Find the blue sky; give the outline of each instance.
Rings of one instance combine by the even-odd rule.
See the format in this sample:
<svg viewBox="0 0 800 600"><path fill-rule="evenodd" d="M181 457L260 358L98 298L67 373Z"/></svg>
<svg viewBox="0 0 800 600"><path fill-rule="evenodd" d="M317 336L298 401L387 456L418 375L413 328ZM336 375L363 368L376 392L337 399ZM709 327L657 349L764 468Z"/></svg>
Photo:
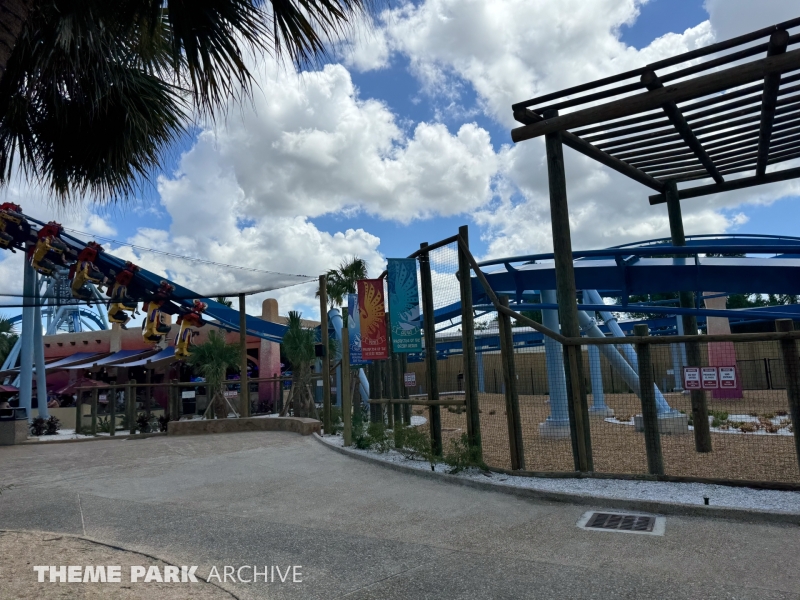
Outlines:
<svg viewBox="0 0 800 600"><path fill-rule="evenodd" d="M139 244L224 263L314 276L337 264L344 255L356 253L367 259L376 275L387 257L407 256L424 241L432 242L455 233L460 225L469 224L472 248L478 256L499 256L548 251L550 231L541 140L512 145L510 103L608 75L798 15L782 0L598 0L419 0L413 4L396 4L369 29L349 39L336 59L322 69L298 74L266 64L257 66L259 86L252 106L231 108L227 117L207 129L195 128L170 150L162 172L160 189L146 187L138 206L70 219L70 225ZM668 235L665 207L649 207L647 190L567 150L567 170L574 248L595 248ZM800 212L796 186L684 202L684 216L687 233L747 232L793 235ZM277 293L283 312L293 306L310 315L317 310L309 288ZM184 273L183 284L219 279L219 285L257 285L232 273ZM153 269L181 269L132 252L127 257Z"/></svg>

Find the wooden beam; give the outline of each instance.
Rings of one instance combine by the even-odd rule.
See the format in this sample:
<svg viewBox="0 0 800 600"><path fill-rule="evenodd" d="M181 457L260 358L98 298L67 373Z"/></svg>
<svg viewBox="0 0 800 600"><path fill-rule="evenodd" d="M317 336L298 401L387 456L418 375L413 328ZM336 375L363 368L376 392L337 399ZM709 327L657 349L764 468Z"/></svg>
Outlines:
<svg viewBox="0 0 800 600"><path fill-rule="evenodd" d="M769 173L760 178L754 176L725 182L722 184L716 184L686 188L678 191L679 200L682 200L735 190L770 183L783 181L796 178L800 178L800 167ZM663 194L658 194L649 196L649 204L654 205L667 202Z"/></svg>
<svg viewBox="0 0 800 600"><path fill-rule="evenodd" d="M759 137L758 156L755 176L760 177L765 174L769 155L772 130L781 78L781 73L769 73L764 80L764 90L762 97L761 115ZM790 36L786 30L773 32L769 40L767 55L773 56L785 54Z"/></svg>
<svg viewBox="0 0 800 600"><path fill-rule="evenodd" d="M696 136L683 114L681 110L674 101L668 101L662 104L662 108L665 113L675 128L685 141L689 147L695 154L701 163L717 183L722 183L724 180L711 159ZM663 88L663 85L654 71L648 71L643 74L641 79L643 84L651 91L656 91Z"/></svg>
<svg viewBox="0 0 800 600"><path fill-rule="evenodd" d="M664 184L640 170L610 155L569 132L563 132L562 137L563 144L582 154L599 162L654 190L659 191L664 190ZM521 122L534 123L543 121L542 117L534 112L526 109L522 111L515 111L515 118Z"/></svg>
<svg viewBox="0 0 800 600"><path fill-rule="evenodd" d="M698 77L692 80L669 85L657 90L635 95L601 105L584 109L538 123L522 126L512 130L512 140L516 143L554 132L630 116L659 107L668 102L682 102L763 79L770 73L782 73L800 68L800 49L780 55L754 61Z"/></svg>

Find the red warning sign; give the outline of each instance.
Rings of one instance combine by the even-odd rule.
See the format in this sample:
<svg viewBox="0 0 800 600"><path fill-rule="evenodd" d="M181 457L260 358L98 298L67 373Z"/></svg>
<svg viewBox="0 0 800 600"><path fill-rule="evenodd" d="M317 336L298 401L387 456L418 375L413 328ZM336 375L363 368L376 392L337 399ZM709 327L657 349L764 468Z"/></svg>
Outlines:
<svg viewBox="0 0 800 600"><path fill-rule="evenodd" d="M702 387L699 367L684 367L683 371L684 389L690 390L693 389L701 389Z"/></svg>
<svg viewBox="0 0 800 600"><path fill-rule="evenodd" d="M719 376L717 367L701 367L701 371L702 389L719 389Z"/></svg>
<svg viewBox="0 0 800 600"><path fill-rule="evenodd" d="M723 388L737 388L736 367L731 366L725 367L720 366L722 367L718 367L720 387Z"/></svg>

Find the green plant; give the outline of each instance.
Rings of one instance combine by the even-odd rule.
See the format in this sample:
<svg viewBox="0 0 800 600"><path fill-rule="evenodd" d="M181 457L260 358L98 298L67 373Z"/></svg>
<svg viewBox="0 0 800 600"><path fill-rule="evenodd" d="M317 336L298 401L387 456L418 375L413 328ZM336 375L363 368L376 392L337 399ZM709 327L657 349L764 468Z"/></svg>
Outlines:
<svg viewBox="0 0 800 600"><path fill-rule="evenodd" d="M159 415L158 420L159 432L168 432L168 425L171 419L166 415Z"/></svg>
<svg viewBox="0 0 800 600"><path fill-rule="evenodd" d="M41 436L44 434L46 427L46 420L42 417L37 417L32 420L30 427L31 434L36 437Z"/></svg>
<svg viewBox="0 0 800 600"><path fill-rule="evenodd" d="M387 453L392 447L392 443L384 423L380 422L381 423L370 423L367 430L366 438L370 448L380 453Z"/></svg>
<svg viewBox="0 0 800 600"><path fill-rule="evenodd" d="M55 435L60 430L61 426L60 420L54 416L50 416L46 422L45 435Z"/></svg>
<svg viewBox="0 0 800 600"><path fill-rule="evenodd" d="M151 431L150 420L146 413L139 413L136 420L137 424L137 428L140 433L147 433Z"/></svg>
<svg viewBox="0 0 800 600"><path fill-rule="evenodd" d="M437 461L437 456L433 453L432 443L429 436L416 427L403 427L400 434L395 433L396 438L400 435L400 444L395 443L395 448L407 456L413 458L419 458L428 462L431 466L431 470L435 470L435 465Z"/></svg>
<svg viewBox="0 0 800 600"><path fill-rule="evenodd" d="M444 455L443 460L447 465L451 467L450 473L454 474L468 468L479 468L483 470L487 470L487 466L482 459L479 446L473 446L469 444L469 438L465 432L459 438L450 440L450 448Z"/></svg>
<svg viewBox="0 0 800 600"><path fill-rule="evenodd" d="M342 432L344 425L342 419L342 412L340 408L335 406L331 406L331 419L333 434L337 434Z"/></svg>
<svg viewBox="0 0 800 600"><path fill-rule="evenodd" d="M104 433L110 433L110 422L108 417L99 417L97 423L97 431Z"/></svg>
<svg viewBox="0 0 800 600"><path fill-rule="evenodd" d="M212 329L208 336L207 341L194 347L187 362L205 377L209 406L206 412L213 410L217 419L227 418L228 412L224 396L225 375L228 368L240 365L240 350L238 346L226 342L224 333Z"/></svg>

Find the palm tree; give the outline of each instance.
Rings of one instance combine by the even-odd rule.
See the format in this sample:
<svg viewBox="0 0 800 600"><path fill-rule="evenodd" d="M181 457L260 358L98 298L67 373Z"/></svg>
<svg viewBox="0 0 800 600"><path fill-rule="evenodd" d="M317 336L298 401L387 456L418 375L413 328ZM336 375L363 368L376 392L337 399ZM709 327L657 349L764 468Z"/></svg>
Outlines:
<svg viewBox="0 0 800 600"><path fill-rule="evenodd" d="M224 396L224 387L226 372L229 367L239 366L240 352L238 345L226 343L224 333L213 330L209 332L208 341L194 347L187 361L202 374L206 381L207 396L209 400L209 409L212 405L216 418L226 418L228 413Z"/></svg>
<svg viewBox="0 0 800 600"><path fill-rule="evenodd" d="M340 264L338 268L329 270L326 276L326 282L328 298L328 304L331 309L342 306L345 303L347 294L356 293L357 289L357 280L367 279L367 265L365 261L354 255L352 258L345 258ZM319 297L319 288L316 293L316 297Z"/></svg>
<svg viewBox="0 0 800 600"><path fill-rule="evenodd" d="M292 386L289 399L285 404L281 414L284 415L288 413L289 406L293 404L294 416L318 419L315 403L311 388L311 367L316 359L315 353L316 335L314 329L308 328L303 325L300 312L290 311L288 315L287 329L282 341L282 350L292 366Z"/></svg>
<svg viewBox="0 0 800 600"><path fill-rule="evenodd" d="M215 301L229 308L231 308L233 304L231 300L226 297L222 296L218 296L214 298Z"/></svg>
<svg viewBox="0 0 800 600"><path fill-rule="evenodd" d="M18 336L14 325L8 318L3 315L0 315L0 365L3 364L16 343Z"/></svg>
<svg viewBox="0 0 800 600"><path fill-rule="evenodd" d="M324 57L327 45L336 41L358 15L375 11L375 0L204 0L200 3L186 0L0 0L0 184L7 184L17 164L28 178L49 187L61 202L79 194L89 194L100 200L114 200L135 194L139 183L162 164L165 150L183 133L192 108L201 117L212 117L232 99L248 97L254 78L246 63L248 56L269 54L279 58L286 55L298 68Z"/></svg>

